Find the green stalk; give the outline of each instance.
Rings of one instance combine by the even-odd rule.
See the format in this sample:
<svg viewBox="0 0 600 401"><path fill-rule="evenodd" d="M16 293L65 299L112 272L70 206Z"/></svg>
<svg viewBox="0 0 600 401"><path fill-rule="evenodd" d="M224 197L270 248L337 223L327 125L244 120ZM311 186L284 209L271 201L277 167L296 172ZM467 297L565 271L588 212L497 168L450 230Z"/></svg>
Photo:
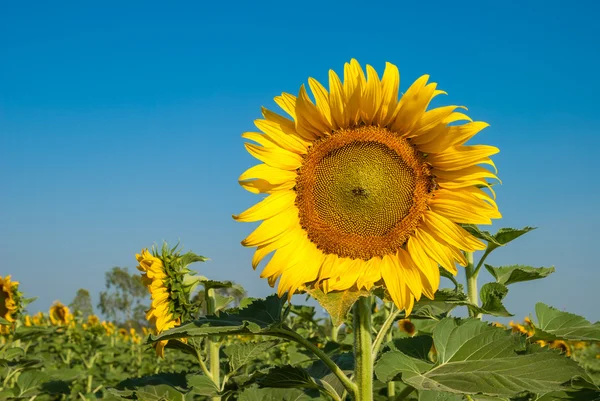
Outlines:
<svg viewBox="0 0 600 401"><path fill-rule="evenodd" d="M373 401L373 363L372 348L371 325L371 297L361 297L355 304L353 310L354 340L355 366L355 378L357 386L357 391L355 395L355 401Z"/></svg>
<svg viewBox="0 0 600 401"><path fill-rule="evenodd" d="M393 401L395 397L395 381L391 381L387 383L387 391L388 399L389 401ZM386 342L390 343L393 339L393 331L390 326L390 328L386 334ZM389 308L386 308L386 310L389 314L389 316L393 316L392 309L393 311L393 303L390 303ZM376 358L376 355L374 355L374 358ZM393 324L393 317L392 319L391 318Z"/></svg>
<svg viewBox="0 0 600 401"><path fill-rule="evenodd" d="M467 285L467 295L470 303L476 306L479 306L478 292L478 288L477 281L478 271L475 270L474 265L473 252L465 252L468 264L465 268L466 279ZM470 316L480 319L482 315L473 311L469 310Z"/></svg>
<svg viewBox="0 0 600 401"><path fill-rule="evenodd" d="M220 381L220 345L216 336L212 336L207 339L207 345L210 365L209 368L212 380L217 388L221 388ZM210 315L216 314L216 299L213 287L206 290L207 314ZM221 396L212 397L212 401L221 401Z"/></svg>

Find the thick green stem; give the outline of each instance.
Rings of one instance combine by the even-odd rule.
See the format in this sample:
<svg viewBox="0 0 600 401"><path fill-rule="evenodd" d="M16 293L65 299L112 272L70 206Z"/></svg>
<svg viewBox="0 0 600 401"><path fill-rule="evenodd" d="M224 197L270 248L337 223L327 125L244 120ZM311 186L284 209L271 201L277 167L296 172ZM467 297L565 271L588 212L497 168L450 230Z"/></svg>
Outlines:
<svg viewBox="0 0 600 401"><path fill-rule="evenodd" d="M207 339L207 345L209 357L209 369L212 380L217 388L221 388L220 381L220 345L216 336L212 336ZM216 302L215 293L213 287L206 290L207 314L212 316L216 311ZM221 401L221 396L212 397L212 401Z"/></svg>
<svg viewBox="0 0 600 401"><path fill-rule="evenodd" d="M465 269L466 278L467 286L467 293L470 303L476 306L479 306L478 289L477 281L478 271L475 271L472 252L466 252L466 255L468 264ZM471 317L481 318L481 314L475 312L471 310L469 312Z"/></svg>
<svg viewBox="0 0 600 401"><path fill-rule="evenodd" d="M388 400L393 401L395 397L395 381L391 381L387 383L387 390ZM386 342L390 343L393 339L393 331L390 323L390 327L387 328L386 338ZM388 311L389 315L387 320L390 320L389 317L394 316L393 312L394 304L390 302L389 308L386 308L386 311ZM393 317L390 322L393 323L394 319ZM374 359L376 359L376 354L373 355Z"/></svg>
<svg viewBox="0 0 600 401"><path fill-rule="evenodd" d="M357 386L357 391L355 395L355 401L373 401L373 366L372 345L371 322L371 297L361 297L355 304L353 310L354 340L355 368L355 378Z"/></svg>

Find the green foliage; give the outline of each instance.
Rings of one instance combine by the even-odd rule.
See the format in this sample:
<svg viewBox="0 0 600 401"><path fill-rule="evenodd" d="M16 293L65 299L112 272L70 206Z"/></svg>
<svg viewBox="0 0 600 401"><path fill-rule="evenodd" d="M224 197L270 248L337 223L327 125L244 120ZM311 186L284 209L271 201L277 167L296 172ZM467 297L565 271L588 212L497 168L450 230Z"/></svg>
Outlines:
<svg viewBox="0 0 600 401"><path fill-rule="evenodd" d="M535 336L540 339L547 339L552 340L556 339L589 341L600 341L600 322L593 324L584 318L574 314L557 310L542 303L538 303L535 307L538 323L535 327Z"/></svg>
<svg viewBox="0 0 600 401"><path fill-rule="evenodd" d="M434 330L433 341L437 354L435 361L419 356L409 355L401 351L390 351L382 355L375 368L378 379L386 382L397 378L419 390L435 390L453 393L472 394L482 393L493 396L515 396L524 391L545 392L568 388L571 380L578 377L587 378L585 371L573 361L553 351L541 351L525 354L522 339L508 333L504 330L492 327L476 319L460 320L447 318L439 322Z"/></svg>
<svg viewBox="0 0 600 401"><path fill-rule="evenodd" d="M546 277L555 272L555 267L545 268L544 267L536 268L527 266L517 265L502 267L495 267L485 264L486 268L499 284L507 285L515 283L539 279Z"/></svg>

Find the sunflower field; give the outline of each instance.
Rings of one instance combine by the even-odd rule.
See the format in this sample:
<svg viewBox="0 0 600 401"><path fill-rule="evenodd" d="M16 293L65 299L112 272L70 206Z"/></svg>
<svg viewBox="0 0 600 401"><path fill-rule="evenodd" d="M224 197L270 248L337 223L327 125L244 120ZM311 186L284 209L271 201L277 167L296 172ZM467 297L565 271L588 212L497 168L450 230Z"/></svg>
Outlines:
<svg viewBox="0 0 600 401"><path fill-rule="evenodd" d="M46 313L28 314L26 308L33 300L20 293L17 272L0 277L0 400L78 400L347 401L600 400L600 324L539 302L530 315L504 326L494 320L515 316L503 306L511 285L548 277L555 269L522 265L490 266L486 259L535 228L500 228L494 233L481 228L502 217L493 187L499 180L492 156L500 150L492 146L465 144L488 125L466 115L462 106L429 107L433 98L444 94L425 74L400 95L398 67L387 63L381 79L373 67L352 60L344 66L342 78L330 70L328 89L311 77L308 82L312 97L302 85L297 96L285 93L274 99L289 118L264 108L255 124L259 131L243 133L248 152L262 163L240 174L239 185L260 197L258 203L232 218L240 222L260 223L241 243L256 250L249 264L255 269L265 261L261 274L277 292L263 299L231 296L229 289L244 290L232 281L216 281L198 273L206 257L165 244L138 251L136 280L148 302L141 324L131 325L76 311L57 301ZM323 310L294 302L302 297L316 300ZM477 282L483 268L491 274L492 282Z"/></svg>

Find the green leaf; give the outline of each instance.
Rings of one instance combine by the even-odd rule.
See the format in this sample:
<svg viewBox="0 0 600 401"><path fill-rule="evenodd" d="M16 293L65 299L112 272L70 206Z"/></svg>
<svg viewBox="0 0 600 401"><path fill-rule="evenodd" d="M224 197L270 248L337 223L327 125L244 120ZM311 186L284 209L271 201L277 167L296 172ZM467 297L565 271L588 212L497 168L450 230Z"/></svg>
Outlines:
<svg viewBox="0 0 600 401"><path fill-rule="evenodd" d="M570 313L562 311L538 302L535 306L538 323L535 327L535 337L541 339L548 339L550 340L558 338L570 340L591 341L600 341L600 321L593 324L583 317Z"/></svg>
<svg viewBox="0 0 600 401"><path fill-rule="evenodd" d="M554 267L546 268L542 267L538 268L531 267L529 266L515 265L500 267L495 267L485 264L486 268L499 284L507 285L519 282L529 281L544 278L556 271Z"/></svg>
<svg viewBox="0 0 600 401"><path fill-rule="evenodd" d="M420 390L433 390L467 394L481 393L492 396L514 396L525 391L540 393L564 389L568 386L573 378L580 377L588 380L585 371L575 362L556 352L545 350L530 354L518 354L524 347L524 340L519 336L515 336L502 329L491 326L477 319L458 320L447 318L439 322L434 329L433 338L437 354L437 362L433 364L425 360L409 356L399 351L391 351L383 354L375 369L378 379L385 382L396 379L399 374L402 381Z"/></svg>
<svg viewBox="0 0 600 401"><path fill-rule="evenodd" d="M186 374L187 387L191 387L191 393L200 395L209 396L217 396L219 392L218 388L216 387L214 383L211 379L204 375L196 374Z"/></svg>
<svg viewBox="0 0 600 401"><path fill-rule="evenodd" d="M319 303L330 315L334 326L340 326L346 317L351 308L358 299L359 297L371 295L368 291L362 290L350 290L325 293L318 289L312 289L307 291L312 297L316 299Z"/></svg>
<svg viewBox="0 0 600 401"><path fill-rule="evenodd" d="M241 392L238 398L238 401L315 401L322 399L319 397L313 397L298 389L288 389L266 388L260 388L250 387Z"/></svg>
<svg viewBox="0 0 600 401"><path fill-rule="evenodd" d="M508 293L508 288L504 285L500 283L495 283L487 283L483 285L480 291L480 297L482 301L481 309L484 313L496 316L502 316L506 317L515 315L508 312L502 303L502 301Z"/></svg>
<svg viewBox="0 0 600 401"><path fill-rule="evenodd" d="M263 341L265 342L253 343L239 343L230 345L225 348L224 352L229 358L229 364L232 371L236 371L245 365L250 363L264 355L267 351L278 343L274 341Z"/></svg>
<svg viewBox="0 0 600 401"><path fill-rule="evenodd" d="M11 323L7 320L4 318L0 317L0 325L10 325Z"/></svg>
<svg viewBox="0 0 600 401"><path fill-rule="evenodd" d="M478 238L489 243L485 252L487 255L497 248L505 245L523 235L535 229L535 227L525 227L521 229L505 228L499 229L497 233L493 235L487 231L480 230L476 225L462 225L467 231L477 238Z"/></svg>
<svg viewBox="0 0 600 401"><path fill-rule="evenodd" d="M455 291L459 291L460 286L461 286L452 273L451 273L445 269L440 266L439 269L440 276L444 277L450 280L455 286Z"/></svg>
<svg viewBox="0 0 600 401"><path fill-rule="evenodd" d="M149 343L166 339L189 337L203 337L209 335L224 334L232 334L251 333L255 334L264 333L281 324L282 311L285 300L275 295L271 295L265 299L257 299L253 301L245 307L241 308L235 308L223 311L218 316L212 315L202 317L195 321L187 323L159 334L159 335L149 335Z"/></svg>
<svg viewBox="0 0 600 401"><path fill-rule="evenodd" d="M206 279L205 277L201 277L200 283L204 285L205 289L207 290L211 288L215 289L222 288L229 288L234 286L234 283L230 281L218 281Z"/></svg>
<svg viewBox="0 0 600 401"><path fill-rule="evenodd" d="M444 392L440 391L424 390L420 390L418 393L418 401L464 401L463 396L455 393Z"/></svg>
<svg viewBox="0 0 600 401"><path fill-rule="evenodd" d="M14 341L19 340L27 341L31 341L36 339L40 337L48 337L52 334L56 332L57 327L39 327L35 326L29 327L21 326L17 328L17 329L13 338Z"/></svg>
<svg viewBox="0 0 600 401"><path fill-rule="evenodd" d="M392 351L399 351L410 357L423 360L428 360L429 353L433 344L433 339L431 336L423 335L419 335L414 337L402 338L395 339L385 345Z"/></svg>
<svg viewBox="0 0 600 401"><path fill-rule="evenodd" d="M307 371L313 377L317 379L322 383L324 382L330 385L333 390L341 397L341 396L345 389L342 383L337 377L321 360L317 360L314 364L309 367ZM331 358L348 377L352 375L354 370L354 355L350 352L346 352L335 355Z"/></svg>
<svg viewBox="0 0 600 401"><path fill-rule="evenodd" d="M20 391L19 396L32 396L37 393L36 389L43 381L47 379L47 375L43 372L36 370L27 370L19 374L17 381L17 385Z"/></svg>
<svg viewBox="0 0 600 401"><path fill-rule="evenodd" d="M231 296L226 297L221 295L217 293L214 294L215 302L215 311L220 311L226 308L235 298Z"/></svg>
<svg viewBox="0 0 600 401"><path fill-rule="evenodd" d="M547 393L542 395L535 399L535 401L596 401L600 400L600 391L587 389L576 391L563 391Z"/></svg>
<svg viewBox="0 0 600 401"><path fill-rule="evenodd" d="M183 393L174 388L169 385L165 384L159 384L157 385L149 385L136 389L135 393L136 393L138 400L149 401L184 401L185 397Z"/></svg>
<svg viewBox="0 0 600 401"><path fill-rule="evenodd" d="M435 292L433 301L423 296L419 301L415 302L411 316L415 317L439 319L445 317L452 310L458 306L469 305L468 296L462 292L462 286L459 285L456 290L444 288Z"/></svg>
<svg viewBox="0 0 600 401"><path fill-rule="evenodd" d="M259 387L286 388L311 388L318 389L319 387L315 381L305 369L289 365L285 365L283 366L277 366L268 370L266 374L262 374L258 380Z"/></svg>

